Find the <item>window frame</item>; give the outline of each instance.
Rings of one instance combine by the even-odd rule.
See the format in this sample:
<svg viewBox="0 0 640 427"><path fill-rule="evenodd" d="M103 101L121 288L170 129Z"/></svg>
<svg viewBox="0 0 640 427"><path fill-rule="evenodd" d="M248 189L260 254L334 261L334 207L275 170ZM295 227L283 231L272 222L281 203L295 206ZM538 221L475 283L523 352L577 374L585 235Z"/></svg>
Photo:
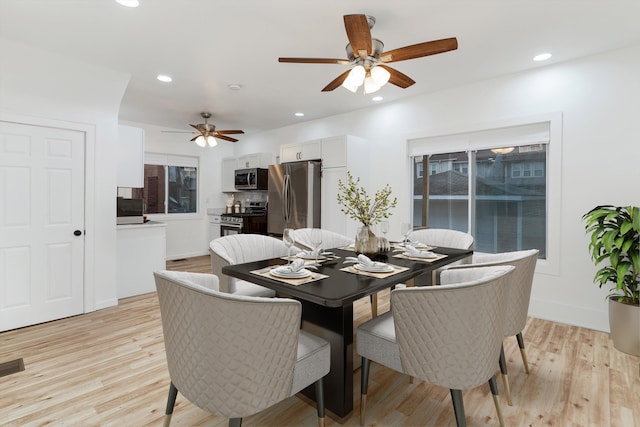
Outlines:
<svg viewBox="0 0 640 427"><path fill-rule="evenodd" d="M144 159L144 166L149 165L163 166L165 169L165 183L164 181L165 190L164 213L156 213L148 214L149 218L155 220L184 219L200 218L201 173L199 165L199 157L195 156L177 155L170 154L145 152ZM169 182L169 172L168 170L170 166L181 167L192 167L196 168L196 212L168 212Z"/></svg>
<svg viewBox="0 0 640 427"><path fill-rule="evenodd" d="M477 144L473 147L469 140L468 134L532 125L538 123L544 123L548 125L547 156L547 163L544 177L547 185L547 211L546 248L547 258L538 260L535 272L558 276L560 271L560 253L561 201L562 183L561 176L562 154L562 112L553 112L536 115L526 116L486 123L461 125L452 128L435 130L407 139L407 163L414 163L414 156L447 153L445 152L472 151L479 149L496 148L496 144ZM414 183L413 174L413 168L408 168L408 187L410 204L408 208L410 220L413 224L414 199L413 192ZM515 145L532 145L537 141L523 141ZM472 234L476 231L470 228Z"/></svg>

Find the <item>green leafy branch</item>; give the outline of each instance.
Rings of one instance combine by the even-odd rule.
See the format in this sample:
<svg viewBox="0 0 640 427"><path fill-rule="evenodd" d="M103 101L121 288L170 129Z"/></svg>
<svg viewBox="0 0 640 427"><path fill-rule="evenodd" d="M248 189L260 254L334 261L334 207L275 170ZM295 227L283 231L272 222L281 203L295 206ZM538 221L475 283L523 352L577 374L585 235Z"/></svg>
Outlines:
<svg viewBox="0 0 640 427"><path fill-rule="evenodd" d="M337 202L343 206L341 210L344 214L366 226L374 225L390 216L390 210L396 206L397 202L396 196L390 201L391 192L391 188L388 183L381 189L375 192L373 199L369 196L364 188L359 185L360 181L359 177L354 180L352 175L348 170L346 183L339 179L338 186L339 192L337 196Z"/></svg>

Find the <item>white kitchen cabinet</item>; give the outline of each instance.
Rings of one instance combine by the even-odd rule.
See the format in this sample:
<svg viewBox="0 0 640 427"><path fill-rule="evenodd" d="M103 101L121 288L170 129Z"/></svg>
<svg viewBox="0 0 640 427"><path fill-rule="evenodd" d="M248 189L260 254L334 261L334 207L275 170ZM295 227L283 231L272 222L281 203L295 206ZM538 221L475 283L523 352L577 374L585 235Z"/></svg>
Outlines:
<svg viewBox="0 0 640 427"><path fill-rule="evenodd" d="M237 169L250 168L267 168L269 164L273 164L273 155L270 153L254 153L246 155L237 158Z"/></svg>
<svg viewBox="0 0 640 427"><path fill-rule="evenodd" d="M140 188L144 188L144 130L140 128L123 125L119 125L117 145L117 187Z"/></svg>
<svg viewBox="0 0 640 427"><path fill-rule="evenodd" d="M314 140L305 142L281 145L280 150L280 162L283 163L301 161L322 159L322 140Z"/></svg>
<svg viewBox="0 0 640 427"><path fill-rule="evenodd" d="M359 224L342 213L342 206L337 202L338 186L339 181L346 183L348 170L354 178L360 178L362 183L369 182L370 169L368 145L366 140L351 136L346 135L322 139L322 169L321 192L322 201L321 216L321 227L354 238Z"/></svg>
<svg viewBox="0 0 640 427"><path fill-rule="evenodd" d="M235 177L234 173L237 168L237 160L234 156L234 158L223 158L221 164L221 186L222 192L235 192Z"/></svg>
<svg viewBox="0 0 640 427"><path fill-rule="evenodd" d="M117 225L117 263L116 267L117 289L117 295L119 299L156 291L153 271L166 270L166 223L151 221L143 224Z"/></svg>

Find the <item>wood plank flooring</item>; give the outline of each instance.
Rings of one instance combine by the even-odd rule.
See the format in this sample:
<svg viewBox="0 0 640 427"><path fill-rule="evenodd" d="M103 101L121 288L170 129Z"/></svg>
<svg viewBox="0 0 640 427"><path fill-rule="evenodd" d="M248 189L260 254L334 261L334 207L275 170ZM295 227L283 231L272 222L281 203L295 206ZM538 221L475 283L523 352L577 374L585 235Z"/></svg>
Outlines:
<svg viewBox="0 0 640 427"><path fill-rule="evenodd" d="M7 332L0 334L0 363L23 358L26 370L0 378L0 426L158 426L162 423L169 381L166 365L157 296L153 293L121 300L119 305L92 313ZM531 372L525 375L515 338L504 340L514 405L508 407L505 397L500 397L507 426L611 426L640 427L640 359L615 350L607 334L591 330L530 318L524 333ZM455 425L449 391L423 382L410 384L407 377L372 363L367 409L367 425L386 426L428 426ZM243 426L316 426L316 409L297 397L293 397L260 413L244 419ZM498 425L488 386L463 392L468 426ZM209 414L192 405L179 394L171 426L226 426L227 420ZM167 264L168 269L210 272L209 257L198 257ZM354 413L343 422L345 426L358 426L360 370L354 372ZM367 298L357 302L354 311L354 323L359 324L370 317L370 309ZM379 312L388 311L388 292L380 294ZM326 426L339 426L335 420L326 418Z"/></svg>

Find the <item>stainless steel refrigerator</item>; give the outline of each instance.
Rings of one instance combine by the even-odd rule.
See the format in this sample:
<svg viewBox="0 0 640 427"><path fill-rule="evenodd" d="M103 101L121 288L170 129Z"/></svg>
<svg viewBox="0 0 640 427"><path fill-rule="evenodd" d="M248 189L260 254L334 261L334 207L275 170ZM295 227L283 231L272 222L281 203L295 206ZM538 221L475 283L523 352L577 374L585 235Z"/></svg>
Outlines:
<svg viewBox="0 0 640 427"><path fill-rule="evenodd" d="M306 161L269 165L268 188L268 234L281 236L285 228L320 228L321 188L320 184L321 174L321 161Z"/></svg>

